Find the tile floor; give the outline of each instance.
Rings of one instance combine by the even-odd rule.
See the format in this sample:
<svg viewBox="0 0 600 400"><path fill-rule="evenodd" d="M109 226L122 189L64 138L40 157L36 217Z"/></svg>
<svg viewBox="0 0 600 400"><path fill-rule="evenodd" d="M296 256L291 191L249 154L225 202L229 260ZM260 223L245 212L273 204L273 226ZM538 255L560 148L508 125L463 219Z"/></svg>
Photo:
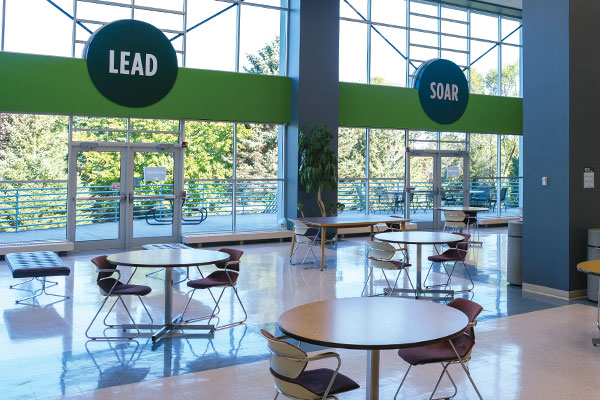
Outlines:
<svg viewBox="0 0 600 400"><path fill-rule="evenodd" d="M285 310L304 303L331 298L359 296L366 276L364 261L364 237L351 237L340 240L337 250L326 250L328 268L322 273L309 264L308 269L288 263L289 243L263 243L235 246L245 251L238 288L249 315L246 325L216 332L212 338L192 337L171 337L153 345L147 335L127 342L93 342L86 340L85 331L102 298L95 286L95 272L89 260L99 253L72 253L62 258L72 269L71 276L49 291L57 293L69 291L74 296L66 301L51 303L55 299L43 297L33 305L14 305L14 299L26 296L27 292L7 289L12 279L4 261L0 261L0 302L3 308L3 318L0 322L0 344L4 350L0 355L0 390L2 399L36 399L60 397L68 399L152 398L211 399L265 399L273 397L274 391L268 370L266 345L258 332L262 327L275 333L277 317ZM485 399L600 399L600 381L596 377L600 364L600 350L592 347L591 338L595 333L596 304L585 300L569 301L524 293L506 283L506 229L483 229L482 234L483 246L470 249L469 269L476 285L472 298L484 307L477 329L477 343L470 366L476 382ZM436 365L412 370L400 399L427 398L435 383L433 375L442 369ZM391 399L406 366L392 350L382 353L381 399ZM359 382L363 388L339 397L346 399L364 398L365 351L338 350L343 358L342 371ZM154 289L145 301L154 317L160 319L163 310L162 281L138 271L132 281L149 285ZM241 315L228 293L224 299L219 322L224 323ZM206 313L211 305L207 294L195 294L189 313L198 315ZM461 369L453 369L459 388L459 398L476 398ZM181 283L174 295L175 309L181 309L185 303L187 287ZM143 319L143 310L135 298L128 302L136 319ZM457 269L459 273L453 280L455 289L466 285L464 271ZM434 268L432 283L441 282L443 276ZM383 289L382 282L376 274L373 290ZM119 320L126 316L119 308L115 314ZM424 248L423 254L431 253L433 248ZM94 327L94 333L102 333L102 328ZM129 269L121 267L126 276ZM319 350L313 346L304 349Z"/></svg>

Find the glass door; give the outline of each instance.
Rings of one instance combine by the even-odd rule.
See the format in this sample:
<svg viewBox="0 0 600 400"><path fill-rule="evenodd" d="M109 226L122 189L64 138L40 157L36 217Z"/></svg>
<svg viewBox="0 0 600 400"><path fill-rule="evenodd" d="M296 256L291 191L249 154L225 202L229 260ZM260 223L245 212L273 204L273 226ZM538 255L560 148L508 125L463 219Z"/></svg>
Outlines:
<svg viewBox="0 0 600 400"><path fill-rule="evenodd" d="M123 222L125 197L122 191L125 181L123 174L126 164L125 149L121 147L100 146L96 143L88 143L81 142L71 145L69 159L68 212L68 221L67 236L69 240L75 243L76 249L117 248L123 248L125 235Z"/></svg>
<svg viewBox="0 0 600 400"><path fill-rule="evenodd" d="M128 174L129 178L128 205L128 213L131 217L127 221L128 227L127 234L128 247L137 246L148 243L171 242L178 242L182 219L182 207L186 200L181 181L181 174L177 168L181 160L181 148L175 145L155 145L151 147L130 147Z"/></svg>
<svg viewBox="0 0 600 400"><path fill-rule="evenodd" d="M468 164L465 166L466 158L463 156L441 155L440 158L441 171L440 178L440 204L442 207L463 206L465 205L465 182L467 181L465 178L465 171L468 170Z"/></svg>
<svg viewBox="0 0 600 400"><path fill-rule="evenodd" d="M416 151L408 154L407 173L407 192L404 197L410 205L407 209L407 217L416 222L419 229L443 229L443 220L440 207L460 207L468 205L468 155L462 152L426 151Z"/></svg>
<svg viewBox="0 0 600 400"><path fill-rule="evenodd" d="M407 166L407 182L404 200L407 217L416 222L419 229L430 229L434 227L435 214L434 211L435 205L436 181L437 157L433 155L409 154Z"/></svg>

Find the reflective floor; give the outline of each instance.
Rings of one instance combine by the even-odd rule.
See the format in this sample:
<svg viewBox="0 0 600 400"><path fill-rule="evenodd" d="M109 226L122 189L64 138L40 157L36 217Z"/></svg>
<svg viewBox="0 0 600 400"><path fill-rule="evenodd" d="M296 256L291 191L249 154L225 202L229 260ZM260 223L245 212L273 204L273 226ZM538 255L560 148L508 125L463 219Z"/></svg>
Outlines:
<svg viewBox="0 0 600 400"><path fill-rule="evenodd" d="M327 269L321 273L313 263L303 266L289 264L289 242L264 243L230 246L243 249L242 270L238 285L248 316L246 325L215 332L212 338L191 335L171 337L153 345L146 333L133 341L115 342L88 341L85 332L102 299L95 284L95 272L89 260L100 253L74 253L62 258L72 270L71 277L57 279L59 285L50 289L51 293L72 293L72 299L51 303L58 299L45 296L31 305L15 305L14 300L30 295L27 291L9 289L12 279L4 261L0 262L0 302L4 311L0 326L0 371L1 399L51 398L64 395L68 398L160 398L253 399L272 398L274 391L268 370L266 345L258 332L261 327L275 333L277 317L284 311L295 306L323 299L360 296L367 271L364 263L365 237L349 237L339 241L337 249L326 250ZM600 384L595 377L600 366L600 350L591 346L591 338L595 333L595 304L584 300L570 302L550 297L522 293L521 289L506 284L506 228L482 229L483 245L470 250L469 270L475 281L475 291L467 296L484 307L477 330L477 345L470 363L474 377L485 398L509 399L514 398L533 399L598 398ZM430 366L412 371L401 399L427 398L434 385L439 366ZM382 399L391 398L406 367L392 350L382 355ZM339 397L343 399L364 399L365 352L340 350L343 357L343 371L359 382L363 388ZM160 320L163 313L163 284L160 273L146 278L147 270L139 269L131 282L150 285L154 291L144 299L154 318ZM228 290L223 298L219 324L241 318L241 311ZM208 313L213 303L207 293L196 293L188 312L191 317ZM475 398L475 393L459 369L452 371L459 387L459 398ZM183 283L176 286L174 300L175 310L181 310L187 300L187 287ZM146 317L137 299L125 299L135 319L144 322ZM456 269L453 285L455 289L468 286L463 269ZM446 280L436 267L428 279L431 284ZM383 291L384 282L378 275L368 290ZM127 316L121 307L109 319L125 321ZM91 334L103 334L102 322L91 328ZM34 289L40 286L38 282L24 285L23 289ZM424 246L423 254L433 253L433 248ZM121 267L126 278L132 269ZM176 281L186 274L175 272ZM415 270L411 267L411 279L415 280ZM309 352L318 348L305 346Z"/></svg>

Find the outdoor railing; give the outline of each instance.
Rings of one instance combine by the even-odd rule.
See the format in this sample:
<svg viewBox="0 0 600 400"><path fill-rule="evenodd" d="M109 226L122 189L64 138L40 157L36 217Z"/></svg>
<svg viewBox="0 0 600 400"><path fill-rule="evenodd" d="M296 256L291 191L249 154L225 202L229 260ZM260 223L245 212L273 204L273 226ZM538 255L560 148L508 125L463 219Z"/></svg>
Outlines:
<svg viewBox="0 0 600 400"><path fill-rule="evenodd" d="M67 222L67 181L0 181L0 232L65 227ZM205 208L209 215L231 215L233 211L233 181L197 181L185 181L186 199L182 210L184 217L198 214L197 208ZM77 201L76 221L78 225L92 223L115 222L119 220L120 201L101 199L108 197L117 197L122 194L118 191L113 191L110 186L83 186L77 188L77 197L85 199ZM236 214L277 213L278 205L278 194L281 184L281 180L246 180L236 182ZM170 218L172 214L172 203L167 200L143 199L135 199L133 208L134 219L144 219L150 209L155 208L159 210L158 218ZM173 184L147 184L135 186L134 192L135 196L173 195Z"/></svg>
<svg viewBox="0 0 600 400"><path fill-rule="evenodd" d="M0 181L0 232L50 228L67 226L67 181ZM370 179L368 197L366 179L341 179L338 188L338 202L345 204L345 211L365 212L368 202L370 212L402 212L404 205L403 199L405 183L404 179ZM185 182L186 199L182 210L184 217L197 215L197 208L206 208L209 215L231 215L233 211L233 194L234 182L230 180L191 180ZM235 210L236 214L277 213L282 185L282 180L242 180L235 182L236 204ZM120 191L112 191L109 186L86 186L77 188L78 196L90 199L77 202L76 224L118 222L120 201L116 200L93 200L94 197L120 196ZM519 178L477 178L470 182L470 191L489 191L490 206L496 208L497 184L502 188L507 188L505 201L501 205L503 209L519 207ZM143 199L134 201L134 219L143 219L151 208L159 207L159 217L169 218L172 214L172 206L168 200ZM424 182L412 182L413 196L411 206L414 210L432 206L427 191L431 190L431 185ZM148 184L135 186L135 196L173 195L172 184ZM462 182L447 182L442 185L445 194L441 205L461 205Z"/></svg>
<svg viewBox="0 0 600 400"><path fill-rule="evenodd" d="M373 179L369 181L369 195L367 200L367 183L365 179L340 179L338 183L338 201L345 205L345 211L365 212L368 201L370 212L391 212L400 211L404 206L404 197L405 183L404 179L393 180ZM501 205L503 209L519 207L519 178L476 178L470 182L470 191L486 191L489 187L489 200L486 205L495 208L497 194L496 185L500 182L500 188L507 188L505 198ZM432 184L425 182L411 182L411 210L422 209L426 207L432 208ZM462 187L463 181L442 182L442 205L463 205ZM475 201L472 196L471 202Z"/></svg>

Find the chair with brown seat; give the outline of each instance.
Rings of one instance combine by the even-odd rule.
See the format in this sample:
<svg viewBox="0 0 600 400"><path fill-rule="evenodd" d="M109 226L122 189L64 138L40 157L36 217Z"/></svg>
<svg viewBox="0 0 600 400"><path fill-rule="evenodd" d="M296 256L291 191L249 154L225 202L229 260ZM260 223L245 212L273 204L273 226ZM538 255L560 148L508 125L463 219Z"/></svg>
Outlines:
<svg viewBox="0 0 600 400"><path fill-rule="evenodd" d="M117 267L108 262L106 254L93 258L91 261L96 267L98 273L96 281L100 291L105 297L100 307L86 330L86 335L89 339L96 340L117 340L132 339L140 335L140 331L128 308L122 298L122 296L137 296L151 321L153 323L152 317L142 299L142 297L148 295L151 291L150 287L143 285L135 285L129 283L135 273L135 269L129 280L125 283L121 282L121 274ZM113 329L118 328L127 329L119 324L111 324L107 323L107 319L116 304L120 301L133 325L133 327L137 332L135 336L90 336L89 331L106 303L110 297L118 297L110 308L103 321L105 326Z"/></svg>
<svg viewBox="0 0 600 400"><path fill-rule="evenodd" d="M341 360L338 354L333 352L322 353L309 357L304 351L282 340L287 336L276 337L261 328L261 335L267 340L270 353L270 372L274 378L276 391L275 400L281 394L294 399L307 400L313 400L338 399L335 395L356 389L360 387L355 381L339 372ZM306 370L307 364L312 361L328 359L334 357L337 361L337 366L335 370L324 368Z"/></svg>
<svg viewBox="0 0 600 400"><path fill-rule="evenodd" d="M224 329L243 324L247 318L247 314L236 287L240 269L240 261L243 251L241 250L226 248L222 248L218 251L229 254L230 257L228 261L216 263L217 270L204 277L199 269L202 278L188 281L187 286L193 289L193 290L183 311L180 318L183 323L187 323L207 319L209 324L212 319L218 314L219 304L224 293L227 288L231 288L237 299L245 316L242 320L214 328L215 330ZM210 315L184 320L184 315L197 289L207 289L215 302L215 305ZM223 288L217 299L212 295L211 288Z"/></svg>
<svg viewBox="0 0 600 400"><path fill-rule="evenodd" d="M436 363L441 363L443 368L442 372L429 399L432 400L445 373L454 387L454 394L451 396L445 396L437 399L448 399L452 398L456 395L458 390L455 383L448 370L448 367L453 364L460 364L480 399L483 399L472 378L468 368L465 364L470 360L473 348L475 344L475 334L474 329L477 317L483 309L479 304L464 298L457 298L447 305L463 312L469 318L469 324L467 329L458 337L448 341L435 344L411 348L401 349L398 352L399 356L410 365L402 380L394 397L396 398L412 367L418 365L424 365Z"/></svg>
<svg viewBox="0 0 600 400"><path fill-rule="evenodd" d="M472 236L469 234L455 232L454 234L465 237L462 241L455 243L448 243L448 248L440 254L433 255L428 257L428 260L432 262L424 281L426 282L434 264L437 263L441 264L445 271L448 278L445 284L427 286L427 287L442 286L447 286L450 284L451 278L457 264L458 263L462 264L468 276L471 283L471 287L467 289L454 292L459 292L472 291L474 287L474 282L467 267L465 262L468 252L469 240ZM454 262L450 273L444 264L450 262Z"/></svg>

